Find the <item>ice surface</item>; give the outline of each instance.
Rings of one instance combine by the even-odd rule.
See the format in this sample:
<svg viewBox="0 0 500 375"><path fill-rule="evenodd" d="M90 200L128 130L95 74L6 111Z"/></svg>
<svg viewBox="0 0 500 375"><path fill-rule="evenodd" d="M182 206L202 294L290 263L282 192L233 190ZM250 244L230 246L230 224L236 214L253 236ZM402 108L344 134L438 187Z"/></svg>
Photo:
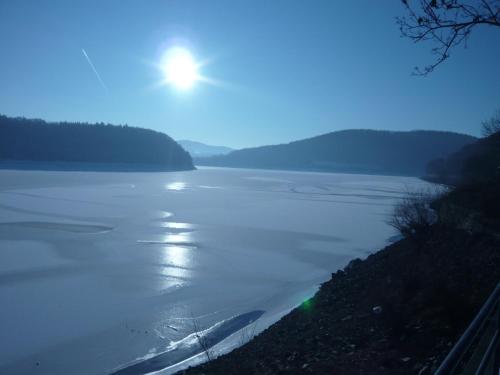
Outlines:
<svg viewBox="0 0 500 375"><path fill-rule="evenodd" d="M414 178L377 176L205 168L196 171L160 173L125 173L22 171L0 171L0 349L0 374L104 374L167 352L173 342L180 342L193 334L193 318L202 330L218 326L229 319L256 311L266 311L257 321L257 333L312 294L329 275L356 257L362 257L384 246L395 233L385 222L394 203L407 191L427 184ZM224 352L241 343L241 334L224 330L224 340L217 342L214 353ZM199 355L161 372L167 373L204 359Z"/></svg>

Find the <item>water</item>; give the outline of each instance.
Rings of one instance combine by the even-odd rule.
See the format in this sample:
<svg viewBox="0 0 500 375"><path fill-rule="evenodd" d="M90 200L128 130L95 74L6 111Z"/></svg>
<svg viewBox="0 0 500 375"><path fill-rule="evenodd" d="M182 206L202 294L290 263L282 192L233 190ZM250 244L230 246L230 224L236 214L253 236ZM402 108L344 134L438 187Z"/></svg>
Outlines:
<svg viewBox="0 0 500 375"><path fill-rule="evenodd" d="M172 365L196 354L194 358L164 371L170 373L183 366L201 361L205 357L192 347L197 346L195 331L205 332L215 346L212 355L226 351L248 339L248 327L252 334L260 331L312 294L335 271L357 257L363 257L386 245L395 232L385 222L395 202L408 191L427 184L414 178L377 176L205 168L197 171L160 173L137 173L0 171L0 373L17 374L107 374L134 364L144 372L148 371L147 362Z"/></svg>

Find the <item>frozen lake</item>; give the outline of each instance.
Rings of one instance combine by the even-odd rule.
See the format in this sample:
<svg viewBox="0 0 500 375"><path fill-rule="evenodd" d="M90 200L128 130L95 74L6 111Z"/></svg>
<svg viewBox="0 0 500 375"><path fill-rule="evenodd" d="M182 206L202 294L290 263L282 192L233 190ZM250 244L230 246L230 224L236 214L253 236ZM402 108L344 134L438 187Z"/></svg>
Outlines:
<svg viewBox="0 0 500 375"><path fill-rule="evenodd" d="M353 258L362 257L386 245L395 231L385 223L393 205L405 192L427 184L415 178L378 176L205 168L196 171L160 173L139 173L0 171L0 374L106 374L167 351L162 360L171 365L192 354L193 332L209 328L221 335L214 353L232 348L249 335L234 331L256 319L249 327L258 332L314 293L320 283L329 279L331 273L344 266ZM204 356L199 355L183 364L200 361ZM170 373L179 368L174 366L161 373Z"/></svg>

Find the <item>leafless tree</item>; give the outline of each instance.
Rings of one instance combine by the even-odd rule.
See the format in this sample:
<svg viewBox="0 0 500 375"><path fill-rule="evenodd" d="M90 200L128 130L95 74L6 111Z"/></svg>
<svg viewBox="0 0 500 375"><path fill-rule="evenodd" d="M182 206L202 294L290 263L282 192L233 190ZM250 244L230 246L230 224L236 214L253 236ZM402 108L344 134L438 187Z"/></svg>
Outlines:
<svg viewBox="0 0 500 375"><path fill-rule="evenodd" d="M401 235L407 238L417 239L427 232L435 222L437 218L435 213L430 207L432 201L438 197L438 193L433 191L423 190L415 192L407 192L405 197L395 205L392 215L389 220L388 224L392 226L399 231Z"/></svg>
<svg viewBox="0 0 500 375"><path fill-rule="evenodd" d="M487 137L499 132L500 132L500 109L497 109L496 111L491 118L487 120L482 122L482 133L484 137Z"/></svg>
<svg viewBox="0 0 500 375"><path fill-rule="evenodd" d="M412 40L416 43L423 41L431 41L435 43L431 51L436 56L436 60L422 69L416 67L414 74L419 75L426 75L431 72L439 65L449 58L451 49L462 44L466 47L468 38L475 27L480 25L500 27L500 0L401 0L407 11L407 16L397 18L402 35Z"/></svg>
<svg viewBox="0 0 500 375"><path fill-rule="evenodd" d="M247 326L242 329L241 328L239 339L239 346L242 346L250 341L255 337L255 333L257 324L256 320L253 324Z"/></svg>
<svg viewBox="0 0 500 375"><path fill-rule="evenodd" d="M191 320L192 322L194 334L199 345L207 358L207 361L210 362L213 358L212 352L210 344L203 333L199 326L197 319L191 314L192 318Z"/></svg>

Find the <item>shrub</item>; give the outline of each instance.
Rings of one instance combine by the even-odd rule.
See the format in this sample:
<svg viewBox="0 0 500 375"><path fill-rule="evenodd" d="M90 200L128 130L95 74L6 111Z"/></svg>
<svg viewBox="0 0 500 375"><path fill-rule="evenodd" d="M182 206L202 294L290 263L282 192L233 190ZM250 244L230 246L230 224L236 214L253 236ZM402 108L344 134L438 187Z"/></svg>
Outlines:
<svg viewBox="0 0 500 375"><path fill-rule="evenodd" d="M437 219L437 215L431 207L431 203L436 199L438 193L433 193L426 191L420 191L415 193L407 193L407 196L400 201L395 207L389 222L389 224L399 231L401 235L407 238L418 239L420 238L428 232Z"/></svg>

